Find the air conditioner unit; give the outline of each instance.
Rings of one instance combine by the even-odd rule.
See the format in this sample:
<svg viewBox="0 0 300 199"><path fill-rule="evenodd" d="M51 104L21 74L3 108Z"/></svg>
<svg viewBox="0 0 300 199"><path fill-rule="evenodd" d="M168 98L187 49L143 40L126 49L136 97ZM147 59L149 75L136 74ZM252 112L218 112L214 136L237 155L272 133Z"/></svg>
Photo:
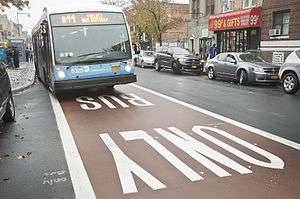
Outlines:
<svg viewBox="0 0 300 199"><path fill-rule="evenodd" d="M276 36L281 35L281 29L270 29L269 32L269 36Z"/></svg>

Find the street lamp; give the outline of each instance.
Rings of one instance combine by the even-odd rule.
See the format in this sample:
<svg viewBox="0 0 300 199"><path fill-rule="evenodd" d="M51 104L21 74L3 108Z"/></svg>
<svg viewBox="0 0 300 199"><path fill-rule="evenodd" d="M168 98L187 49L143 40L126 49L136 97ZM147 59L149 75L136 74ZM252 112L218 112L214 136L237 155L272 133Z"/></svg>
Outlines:
<svg viewBox="0 0 300 199"><path fill-rule="evenodd" d="M19 15L26 15L29 19L31 17L30 14L31 13L21 13L17 12L17 27L19 37L20 35L20 26L19 19Z"/></svg>

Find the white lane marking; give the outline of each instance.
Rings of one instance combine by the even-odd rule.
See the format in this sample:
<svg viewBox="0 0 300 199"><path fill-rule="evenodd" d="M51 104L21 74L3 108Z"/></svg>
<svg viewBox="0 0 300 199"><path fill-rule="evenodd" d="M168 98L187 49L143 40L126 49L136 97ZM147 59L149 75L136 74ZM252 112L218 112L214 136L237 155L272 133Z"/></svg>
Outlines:
<svg viewBox="0 0 300 199"><path fill-rule="evenodd" d="M116 109L116 106L115 106L108 100L103 96L98 96L98 98L110 108L112 109Z"/></svg>
<svg viewBox="0 0 300 199"><path fill-rule="evenodd" d="M76 101L80 103L80 107L84 110L97 110L101 108L102 107L99 103L95 102L95 101L92 97L82 96L83 97L79 97L75 99ZM87 105L89 104L90 106Z"/></svg>
<svg viewBox="0 0 300 199"><path fill-rule="evenodd" d="M183 174L192 181L196 181L203 180L203 178L178 158L165 147L162 145L152 137L146 132L142 130L138 130L136 131L130 131L120 132L120 134L126 141L139 140L139 139L143 140L154 149L161 155L171 164L176 168Z"/></svg>
<svg viewBox="0 0 300 199"><path fill-rule="evenodd" d="M126 100L133 105L138 106L153 106L154 104L136 95L132 93L128 94L122 94L119 96Z"/></svg>
<svg viewBox="0 0 300 199"><path fill-rule="evenodd" d="M300 150L300 144L284 138L278 136L267 132L237 121L231 119L221 115L212 112L196 106L179 100L174 98L157 92L147 88L145 88L136 84L129 84L134 87L142 90L173 102L193 110L204 114L215 118L236 126L248 131L264 137L272 140L290 147L295 149Z"/></svg>
<svg viewBox="0 0 300 199"><path fill-rule="evenodd" d="M133 176L133 173L138 177L146 184L154 190L163 189L161 188L166 188L166 186L136 163L127 156L124 153L117 145L107 133L103 133L105 134L99 134L100 137L112 154L116 165L124 195L125 194L138 192Z"/></svg>
<svg viewBox="0 0 300 199"><path fill-rule="evenodd" d="M77 148L69 126L64 114L61 106L58 100L50 93L49 94L52 106L56 119L56 121L64 150L66 159L70 174L75 194L76 199L96 199L96 197L88 176Z"/></svg>
<svg viewBox="0 0 300 199"><path fill-rule="evenodd" d="M129 106L121 100L115 96L111 95L108 95L108 96L120 105L124 108L129 108Z"/></svg>
<svg viewBox="0 0 300 199"><path fill-rule="evenodd" d="M229 158L217 151L211 148L197 140L185 133L174 127L170 127L169 130L173 132L173 134L163 129L159 128L153 129L158 133L166 139L182 150L190 156L195 160L220 177L232 176L231 174L210 160L212 160L226 166L231 169L236 171L241 174L247 174L252 173L252 171L243 166Z"/></svg>
<svg viewBox="0 0 300 199"><path fill-rule="evenodd" d="M278 169L283 169L284 167L284 163L282 159L269 152L251 144L250 143L230 134L222 130L210 127L198 126L194 126L192 130L197 134L206 139L212 142L222 148L230 152L241 159L242 159L250 163L263 167ZM225 137L239 144L260 155L266 157L264 158L269 159L270 162L264 162L252 157L237 149L229 145L210 135L204 132L203 130L209 130Z"/></svg>

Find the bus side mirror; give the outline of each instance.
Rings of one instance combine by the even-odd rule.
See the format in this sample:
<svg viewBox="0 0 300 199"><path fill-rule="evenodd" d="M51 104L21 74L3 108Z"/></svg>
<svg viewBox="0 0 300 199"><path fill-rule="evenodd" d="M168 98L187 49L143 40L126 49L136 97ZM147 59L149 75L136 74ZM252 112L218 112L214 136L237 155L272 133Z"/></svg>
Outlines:
<svg viewBox="0 0 300 199"><path fill-rule="evenodd" d="M40 25L41 25L41 31L42 35L47 35L48 31L48 23L45 19Z"/></svg>

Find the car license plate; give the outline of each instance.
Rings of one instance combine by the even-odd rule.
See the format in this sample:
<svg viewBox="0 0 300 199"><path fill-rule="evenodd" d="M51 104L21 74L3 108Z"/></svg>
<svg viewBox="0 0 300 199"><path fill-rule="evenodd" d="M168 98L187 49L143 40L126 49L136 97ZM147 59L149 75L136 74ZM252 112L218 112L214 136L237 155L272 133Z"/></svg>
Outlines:
<svg viewBox="0 0 300 199"><path fill-rule="evenodd" d="M120 71L120 66L112 66L111 69L114 73L115 72Z"/></svg>
<svg viewBox="0 0 300 199"><path fill-rule="evenodd" d="M198 67L196 65L192 65L193 70L194 69Z"/></svg>
<svg viewBox="0 0 300 199"><path fill-rule="evenodd" d="M279 79L278 75L272 75L271 78L273 80L278 80Z"/></svg>

